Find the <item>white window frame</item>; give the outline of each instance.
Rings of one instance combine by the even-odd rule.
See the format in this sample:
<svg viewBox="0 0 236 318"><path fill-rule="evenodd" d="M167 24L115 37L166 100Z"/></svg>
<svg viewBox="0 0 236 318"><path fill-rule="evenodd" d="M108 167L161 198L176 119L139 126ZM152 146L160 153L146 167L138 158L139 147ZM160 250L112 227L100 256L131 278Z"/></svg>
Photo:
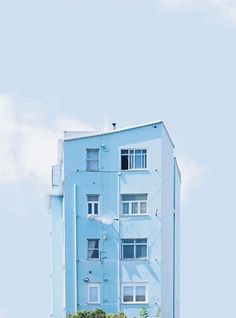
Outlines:
<svg viewBox="0 0 236 318"><path fill-rule="evenodd" d="M91 261L95 260L96 261L100 259L100 239L96 238L90 238L88 239L87 240L87 259L89 260L93 260ZM97 240L98 242L98 248L90 249L89 248L89 241L91 240L95 240L93 241ZM98 257L95 258L89 257L89 250L98 250Z"/></svg>
<svg viewBox="0 0 236 318"><path fill-rule="evenodd" d="M90 304L100 304L100 283L88 283L88 290L87 288L88 294L87 303ZM90 288L97 288L97 300L96 302L90 301Z"/></svg>
<svg viewBox="0 0 236 318"><path fill-rule="evenodd" d="M146 148L138 148L134 147L136 148L121 148L120 151L120 170L123 171L133 171L148 170L148 149ZM139 168L135 168L135 160L133 159L131 159L132 157L135 158L135 151L138 151L136 150L146 151L146 167ZM125 150L128 151L128 169L122 169L122 156L124 156L121 152ZM133 160L133 166L131 169L131 161ZM144 158L141 155L141 162L143 162L142 158ZM130 151L134 151L134 155L130 153L132 152Z"/></svg>
<svg viewBox="0 0 236 318"><path fill-rule="evenodd" d="M147 238L122 238L121 241L121 259L124 260L143 260L148 259L148 245ZM134 257L132 258L124 258L123 247L124 245L127 246L131 245L134 246ZM138 258L136 256L136 247L142 245L146 245L146 257L142 257ZM137 240L138 239L146 239L146 243L136 243L135 240ZM127 239L134 240L134 242L132 243L123 243L123 239L124 240Z"/></svg>
<svg viewBox="0 0 236 318"><path fill-rule="evenodd" d="M121 286L121 296L122 304L144 304L148 303L148 291L147 284L146 282L144 283L122 283ZM145 301L136 301L136 287L145 287ZM124 288L126 287L132 287L133 289L133 301L124 301Z"/></svg>
<svg viewBox="0 0 236 318"><path fill-rule="evenodd" d="M86 151L86 171L99 171L99 148L87 148ZM88 159L88 151L96 151L98 155L98 159L96 160L92 159ZM88 162L91 161L98 163L97 164L97 169L89 169L89 167Z"/></svg>
<svg viewBox="0 0 236 318"><path fill-rule="evenodd" d="M100 196L97 194L87 194L87 215L90 216L95 216L99 215L100 211L99 202ZM88 198L90 196L97 196L98 198L98 199L93 201L89 201ZM92 207L91 211L92 210L91 214L90 212L89 214L89 205L90 203ZM95 213L95 205L96 203L98 208L97 213Z"/></svg>
<svg viewBox="0 0 236 318"><path fill-rule="evenodd" d="M124 216L139 216L148 215L148 194L146 193L134 193L130 194L126 193L122 193L124 194L121 194L121 215ZM147 199L145 200L123 200L123 195L147 195ZM132 213L132 207L134 203L137 203L138 205L138 213ZM142 203L146 203L146 213L141 213L141 205ZM123 206L125 203L128 204L128 214L125 214L124 211Z"/></svg>

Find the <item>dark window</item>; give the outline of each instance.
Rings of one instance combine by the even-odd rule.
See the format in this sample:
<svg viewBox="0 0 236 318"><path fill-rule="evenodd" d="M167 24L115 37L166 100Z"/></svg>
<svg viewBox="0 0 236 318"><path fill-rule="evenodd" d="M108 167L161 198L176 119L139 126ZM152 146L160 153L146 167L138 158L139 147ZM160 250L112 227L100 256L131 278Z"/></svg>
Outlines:
<svg viewBox="0 0 236 318"><path fill-rule="evenodd" d="M125 259L136 259L147 258L147 239L122 239L122 258Z"/></svg>
<svg viewBox="0 0 236 318"><path fill-rule="evenodd" d="M121 170L128 170L128 150L121 150Z"/></svg>
<svg viewBox="0 0 236 318"><path fill-rule="evenodd" d="M147 150L145 149L124 149L122 150L121 151L121 170L132 170L147 169Z"/></svg>

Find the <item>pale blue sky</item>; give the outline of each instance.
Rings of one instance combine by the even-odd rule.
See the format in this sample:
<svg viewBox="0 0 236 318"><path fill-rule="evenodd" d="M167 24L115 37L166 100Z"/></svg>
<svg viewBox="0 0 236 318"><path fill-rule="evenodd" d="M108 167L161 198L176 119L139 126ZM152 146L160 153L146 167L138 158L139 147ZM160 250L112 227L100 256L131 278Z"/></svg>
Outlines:
<svg viewBox="0 0 236 318"><path fill-rule="evenodd" d="M236 1L216 0L159 0L55 1L14 1L0 0L0 223L0 318L38 318L49 317L50 307L49 277L50 271L49 218L46 212L45 198L47 178L50 174L49 167L56 155L56 139L60 130L84 126L86 122L96 128L102 128L106 114L121 127L159 119L164 120L176 146L176 154L183 170L184 196L182 205L181 268L181 318L233 317L235 312L236 260L235 252L236 232L236 210L234 206L236 152L234 148L236 94Z"/></svg>

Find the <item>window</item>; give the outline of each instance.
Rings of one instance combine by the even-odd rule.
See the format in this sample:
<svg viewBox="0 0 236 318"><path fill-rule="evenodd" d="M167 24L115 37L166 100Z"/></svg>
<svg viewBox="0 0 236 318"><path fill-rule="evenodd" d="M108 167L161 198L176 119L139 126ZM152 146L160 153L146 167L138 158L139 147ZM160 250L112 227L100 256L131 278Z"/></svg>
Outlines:
<svg viewBox="0 0 236 318"><path fill-rule="evenodd" d="M89 283L88 286L88 303L92 304L96 304L100 303L100 284L98 283Z"/></svg>
<svg viewBox="0 0 236 318"><path fill-rule="evenodd" d="M147 194L123 194L122 196L121 194L122 202L122 214L125 215L142 215L147 214Z"/></svg>
<svg viewBox="0 0 236 318"><path fill-rule="evenodd" d="M122 239L122 259L143 259L147 258L147 239L145 238L140 238L138 239Z"/></svg>
<svg viewBox="0 0 236 318"><path fill-rule="evenodd" d="M87 195L87 214L90 215L97 215L99 211L99 195Z"/></svg>
<svg viewBox="0 0 236 318"><path fill-rule="evenodd" d="M147 169L147 150L145 149L125 149L121 150L121 170L132 170L143 169Z"/></svg>
<svg viewBox="0 0 236 318"><path fill-rule="evenodd" d="M122 289L122 302L125 303L146 303L147 301L147 289L145 284L123 284Z"/></svg>
<svg viewBox="0 0 236 318"><path fill-rule="evenodd" d="M98 259L99 257L99 239L88 239L88 259Z"/></svg>
<svg viewBox="0 0 236 318"><path fill-rule="evenodd" d="M99 170L99 166L98 168L99 162L99 149L87 149L87 171L95 171Z"/></svg>

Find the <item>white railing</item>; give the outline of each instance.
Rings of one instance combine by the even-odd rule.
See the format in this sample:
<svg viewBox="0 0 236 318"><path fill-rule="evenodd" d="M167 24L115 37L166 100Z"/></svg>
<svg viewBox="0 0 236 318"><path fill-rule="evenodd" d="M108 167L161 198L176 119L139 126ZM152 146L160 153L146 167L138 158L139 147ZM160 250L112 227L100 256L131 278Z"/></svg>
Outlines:
<svg viewBox="0 0 236 318"><path fill-rule="evenodd" d="M52 187L59 187L57 186L61 185L62 177L61 179L62 175L62 170L61 165L55 165L53 166L52 167Z"/></svg>

